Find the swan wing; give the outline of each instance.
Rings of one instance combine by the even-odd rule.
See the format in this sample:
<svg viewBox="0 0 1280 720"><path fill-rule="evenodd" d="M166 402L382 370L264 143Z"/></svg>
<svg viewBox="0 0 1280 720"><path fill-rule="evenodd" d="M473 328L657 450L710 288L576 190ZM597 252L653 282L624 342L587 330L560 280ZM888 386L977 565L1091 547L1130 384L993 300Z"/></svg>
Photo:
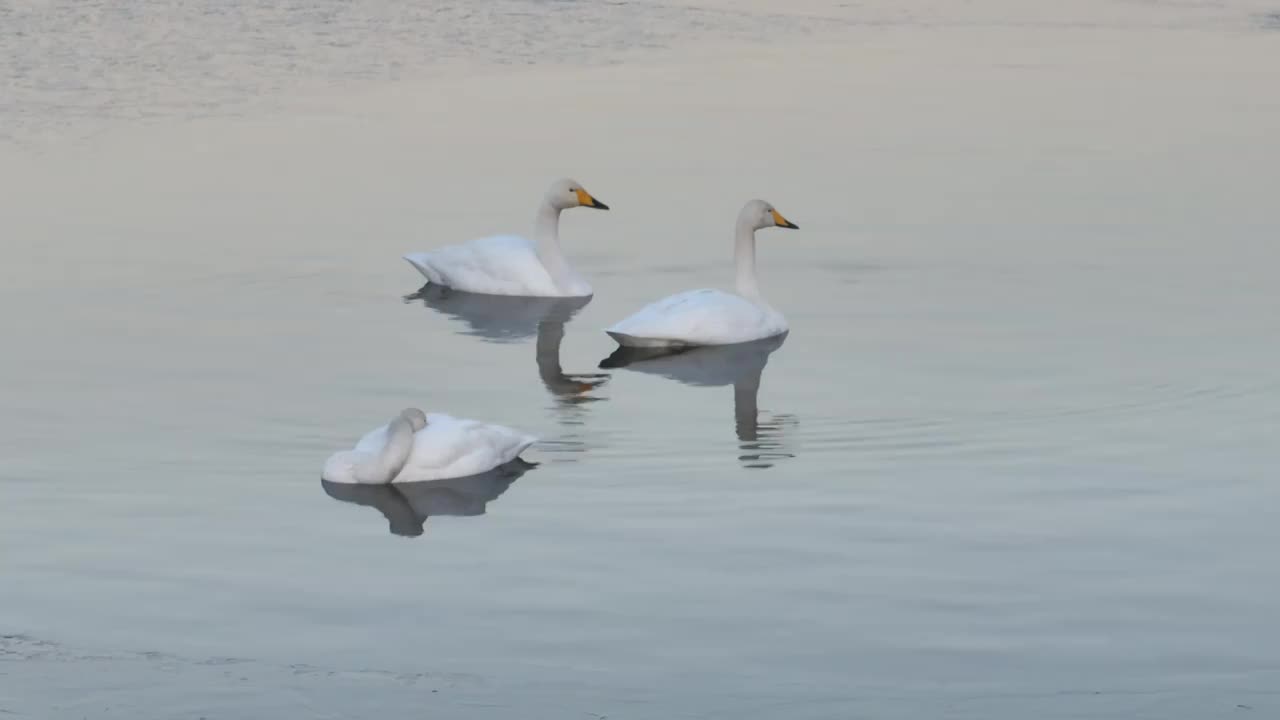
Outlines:
<svg viewBox="0 0 1280 720"><path fill-rule="evenodd" d="M416 434L413 450L401 471L391 482L412 482L460 477L482 473L513 460L534 442L535 438L508 427L434 413L428 415L428 425Z"/></svg>
<svg viewBox="0 0 1280 720"><path fill-rule="evenodd" d="M653 303L605 330L623 346L686 346L731 344L751 341L779 334L787 330L785 319L770 307L735 294L713 289L701 289L676 294Z"/></svg>
<svg viewBox="0 0 1280 720"><path fill-rule="evenodd" d="M561 296L566 294L557 288L554 281L537 256L535 244L527 238L511 235L502 235L483 238L460 244L443 247L433 251L409 254L405 257L429 282L459 290L483 294L529 296ZM586 290L574 294L591 295L590 287L583 283L574 290Z"/></svg>

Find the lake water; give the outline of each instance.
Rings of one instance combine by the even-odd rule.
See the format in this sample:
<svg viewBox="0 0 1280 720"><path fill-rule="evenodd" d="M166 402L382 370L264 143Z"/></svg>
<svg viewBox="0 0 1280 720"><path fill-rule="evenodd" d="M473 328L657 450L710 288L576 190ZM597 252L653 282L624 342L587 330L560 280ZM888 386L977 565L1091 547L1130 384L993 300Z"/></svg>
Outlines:
<svg viewBox="0 0 1280 720"><path fill-rule="evenodd" d="M1280 7L1257 2L942 3L496 1L492 2L122 3L52 1L0 5L0 336L4 337L0 434L0 716L23 718L1009 718L1262 718L1280 714L1280 623L1276 622L1280 428L1280 201ZM802 229L759 233L762 288L793 328L783 341L601 371L614 346L601 328L673 290L731 284L731 222L743 201L763 196ZM598 291L590 303L505 303L427 292L400 254L498 231L527 232L546 184L570 174L614 209L564 214L565 252ZM389 493L321 486L322 461L408 404L509 424L539 435L529 470Z"/></svg>

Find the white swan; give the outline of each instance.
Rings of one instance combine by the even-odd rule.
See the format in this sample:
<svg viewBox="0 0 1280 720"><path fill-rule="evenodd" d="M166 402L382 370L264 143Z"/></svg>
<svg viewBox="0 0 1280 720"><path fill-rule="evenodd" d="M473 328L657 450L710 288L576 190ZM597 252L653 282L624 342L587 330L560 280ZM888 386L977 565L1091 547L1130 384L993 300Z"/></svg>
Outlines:
<svg viewBox="0 0 1280 720"><path fill-rule="evenodd" d="M410 408L403 411L389 423L366 434L353 450L336 452L325 464L321 479L337 483L385 484L454 478L482 473L509 462L535 442L535 438L503 426L462 419L439 413L425 414L420 409Z"/></svg>
<svg viewBox="0 0 1280 720"><path fill-rule="evenodd" d="M761 200L752 200L746 204L738 216L735 229L736 294L710 289L693 290L670 296L649 305L605 330L623 347L680 347L733 344L758 340L787 332L788 326L784 317L764 300L758 288L755 266L755 230L769 227L797 228L768 203Z"/></svg>
<svg viewBox="0 0 1280 720"><path fill-rule="evenodd" d="M549 188L537 214L533 240L511 235L487 237L429 252L414 253L404 256L429 282L460 290L483 294L549 297L585 297L594 294L591 285L571 268L561 252L558 234L560 212L568 208L585 207L608 210L608 206L598 201L573 179L562 179Z"/></svg>

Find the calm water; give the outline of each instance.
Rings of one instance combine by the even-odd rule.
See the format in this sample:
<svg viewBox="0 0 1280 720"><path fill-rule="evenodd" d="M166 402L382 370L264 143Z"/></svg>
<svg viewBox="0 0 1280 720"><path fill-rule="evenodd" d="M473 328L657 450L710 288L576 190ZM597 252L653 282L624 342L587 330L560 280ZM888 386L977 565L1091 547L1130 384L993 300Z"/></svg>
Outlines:
<svg viewBox="0 0 1280 720"><path fill-rule="evenodd" d="M1095 718L1268 718L1280 712L1280 627L1275 616L1280 394L1277 264L1280 260L1280 34L1273 6L1250 2L931 3L855 4L564 2L231 4L25 2L0 8L0 221L0 331L4 339L0 433L0 716L28 718ZM768 198L802 230L759 233L762 288L793 325L785 340L601 370L614 347L600 329L641 304L673 290L730 283L730 228L736 210L751 196ZM592 302L517 303L427 291L399 254L496 231L527 231L544 185L569 173L615 209L564 215L565 252L598 289ZM317 479L324 459L407 404L512 424L544 438L527 456L539 466L404 490L328 488Z"/></svg>

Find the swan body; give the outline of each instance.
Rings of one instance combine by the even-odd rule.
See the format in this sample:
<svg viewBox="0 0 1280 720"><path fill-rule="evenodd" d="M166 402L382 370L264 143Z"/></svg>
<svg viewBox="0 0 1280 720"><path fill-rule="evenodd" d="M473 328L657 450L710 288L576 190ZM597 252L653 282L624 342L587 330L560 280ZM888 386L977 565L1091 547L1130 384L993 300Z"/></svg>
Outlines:
<svg viewBox="0 0 1280 720"><path fill-rule="evenodd" d="M761 300L752 300L737 294L714 289L699 289L676 294L650 304L606 330L622 347L674 347L735 344L766 338L786 332L788 327L785 317Z"/></svg>
<svg viewBox="0 0 1280 720"><path fill-rule="evenodd" d="M493 295L549 297L582 297L594 294L591 285L569 267L558 283L538 257L536 243L528 238L512 235L501 235L482 238L460 245L448 246L432 252L412 253L404 256L430 283L468 292Z"/></svg>
<svg viewBox="0 0 1280 720"><path fill-rule="evenodd" d="M561 211L575 207L588 207L607 210L608 206L595 199L576 181L565 179L556 182L549 188L537 214L533 239L512 235L498 235L440 248L434 251L407 254L404 258L431 283L459 290L480 294L547 297L587 297L593 294L592 286L570 267L561 250L559 240L559 219Z"/></svg>
<svg viewBox="0 0 1280 720"><path fill-rule="evenodd" d="M608 328L606 332L624 347L649 348L674 348L745 343L786 333L789 327L784 316L765 301L759 292L755 268L755 230L767 227L797 228L765 201L754 200L747 203L739 215L735 229L735 261L737 276L735 292L706 289L689 291L670 296L651 304Z"/></svg>
<svg viewBox="0 0 1280 720"><path fill-rule="evenodd" d="M443 413L425 414L416 409L409 409L386 425L366 433L352 450L336 453L325 464L322 479L337 483L384 484L457 478L486 472L515 459L537 439L504 426L457 418Z"/></svg>

